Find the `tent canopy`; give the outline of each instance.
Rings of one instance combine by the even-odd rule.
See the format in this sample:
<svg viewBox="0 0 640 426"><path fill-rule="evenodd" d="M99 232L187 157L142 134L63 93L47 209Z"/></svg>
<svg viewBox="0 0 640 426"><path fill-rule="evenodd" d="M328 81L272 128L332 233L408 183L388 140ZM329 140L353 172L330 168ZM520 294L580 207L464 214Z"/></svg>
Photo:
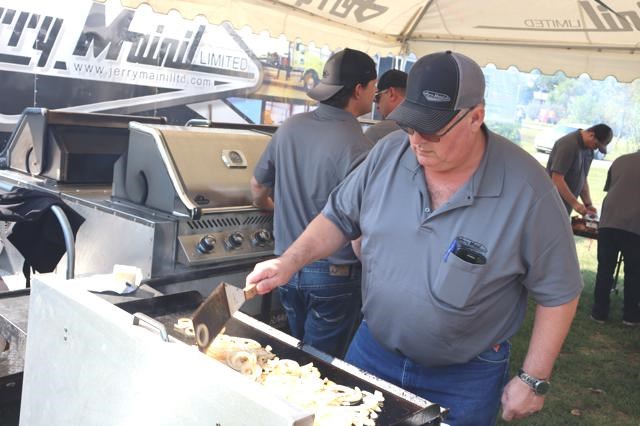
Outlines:
<svg viewBox="0 0 640 426"><path fill-rule="evenodd" d="M290 41L297 38L304 42L336 49L348 46L378 55L413 53L419 56L439 50L454 50L470 56L482 65L493 63L499 68L515 66L522 71L537 69L549 75L561 70L570 77L586 73L597 80L611 75L626 83L640 77L640 4L635 0L545 0L532 1L512 0L232 0L121 0L123 5L134 8L145 2L163 14L176 9L185 19L203 15L214 25L229 20L237 29L248 25L256 33L267 30L272 36L285 35Z"/></svg>

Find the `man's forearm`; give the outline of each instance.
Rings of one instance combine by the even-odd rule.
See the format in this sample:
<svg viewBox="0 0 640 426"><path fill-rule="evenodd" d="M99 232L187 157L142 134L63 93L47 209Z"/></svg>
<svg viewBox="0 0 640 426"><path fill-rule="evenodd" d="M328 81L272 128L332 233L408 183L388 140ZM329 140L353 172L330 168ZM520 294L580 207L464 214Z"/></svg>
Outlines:
<svg viewBox="0 0 640 426"><path fill-rule="evenodd" d="M538 305L536 310L532 334L527 354L522 367L525 372L533 376L541 379L545 379L550 377L556 359L559 353L570 328L573 319L575 314L579 298L578 296L574 300L566 304L555 307L545 307Z"/></svg>
<svg viewBox="0 0 640 426"><path fill-rule="evenodd" d="M577 199L570 190L565 180L563 175L553 172L552 173L552 180L558 191L562 199L568 204L573 207L578 203Z"/></svg>
<svg viewBox="0 0 640 426"><path fill-rule="evenodd" d="M580 197L585 207L588 207L592 206L592 201L590 195L590 189L587 181L585 181L583 188L580 194Z"/></svg>
<svg viewBox="0 0 640 426"><path fill-rule="evenodd" d="M252 196L253 204L257 207L264 210L274 210L274 205L273 200L271 197L272 193L272 189L261 184L252 176L250 183L250 188Z"/></svg>
<svg viewBox="0 0 640 426"><path fill-rule="evenodd" d="M325 258L344 246L348 241L339 228L332 222L323 215L319 213L310 223L305 230L295 242L283 253L281 257L292 261L298 269L316 260Z"/></svg>

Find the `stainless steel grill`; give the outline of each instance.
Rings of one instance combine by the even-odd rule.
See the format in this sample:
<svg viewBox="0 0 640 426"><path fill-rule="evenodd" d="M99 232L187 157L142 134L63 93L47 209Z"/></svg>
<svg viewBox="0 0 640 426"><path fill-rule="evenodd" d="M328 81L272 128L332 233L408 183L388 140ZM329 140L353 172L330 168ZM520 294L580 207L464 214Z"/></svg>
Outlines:
<svg viewBox="0 0 640 426"><path fill-rule="evenodd" d="M243 287L245 278L256 262L273 255L272 214L251 206L249 183L254 166L269 140L267 134L247 130L165 126L161 118L72 113L33 108L26 110L0 159L0 190L8 192L17 186L56 194L86 219L76 236L75 276L111 273L114 264L132 265L141 268L145 284L153 288L140 297L150 297L158 291L165 294L194 290L206 297L221 280ZM8 363L0 358L0 379L20 373L24 359L24 330L14 327L6 312L0 312L0 330L7 331L15 361ZM253 299L243 308L244 312L279 327L286 319L276 299L273 304L270 297ZM0 223L0 269L13 274L22 274L23 257L6 239L12 223ZM66 272L66 259L62 258L57 269L62 277ZM26 325L26 310L20 312Z"/></svg>
<svg viewBox="0 0 640 426"><path fill-rule="evenodd" d="M263 212L252 206L249 184L253 169L269 140L269 136L251 131L151 125L132 123L128 152L116 163L113 188L113 199L142 206L169 214L177 220L177 263L190 267L214 264L235 260L252 259L270 255L273 251L272 216L270 212Z"/></svg>
<svg viewBox="0 0 640 426"><path fill-rule="evenodd" d="M5 152L4 159L6 170L0 171L0 181L7 188L22 186L57 193L86 219L76 238L76 275L108 273L114 264L132 264L141 268L145 278L167 284L168 279L181 282L186 275L201 277L213 274L213 268L252 264L273 253L272 214L252 207L249 182L254 167L270 138L265 133L246 130L169 126L160 124L163 120L152 118L54 112L40 109L31 109L26 111ZM21 265L21 259L0 259L0 268L18 272Z"/></svg>

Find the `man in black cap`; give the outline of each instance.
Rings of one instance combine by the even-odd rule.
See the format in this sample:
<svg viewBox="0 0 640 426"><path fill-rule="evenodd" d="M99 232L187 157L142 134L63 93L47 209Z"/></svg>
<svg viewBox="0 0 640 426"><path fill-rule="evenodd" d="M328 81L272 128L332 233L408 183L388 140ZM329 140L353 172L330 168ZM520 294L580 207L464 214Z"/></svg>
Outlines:
<svg viewBox="0 0 640 426"><path fill-rule="evenodd" d="M376 73L375 63L369 56L359 50L345 49L330 56L324 67L322 81L307 94L321 103L314 111L293 116L280 126L255 168L252 189L255 206L270 209L275 205L274 218L275 254L282 254L299 236L312 219L322 210L330 193L364 157L371 148L371 143L364 135L356 117L370 112L375 89ZM335 356L343 356L349 338L360 315L360 287L361 267L350 244L344 243L305 267L280 288L280 297L287 313L291 334L306 343Z"/></svg>
<svg viewBox="0 0 640 426"><path fill-rule="evenodd" d="M612 129L605 124L600 123L587 129L579 129L564 136L556 141L549 156L546 168L564 203L569 215L574 208L580 215L596 214L597 210L592 203L587 178L594 155L594 150L599 150L602 154L606 154L608 145L613 136ZM578 195L582 199L583 203L578 202Z"/></svg>
<svg viewBox="0 0 640 426"><path fill-rule="evenodd" d="M582 284L573 236L557 191L537 161L515 144L490 131L484 123L484 76L479 66L467 56L447 51L426 55L416 62L409 74L405 101L389 115L407 132L394 132L372 149L365 161L334 190L320 215L313 220L301 236L279 258L258 264L245 281L264 293L288 281L304 265L360 237L362 241L361 259L363 267L363 319L344 360L451 410L446 422L453 426L494 424L502 401L504 420L526 417L542 408L553 366L574 316ZM533 332L527 354L518 376L508 382L509 340L522 325L529 296L537 303Z"/></svg>
<svg viewBox="0 0 640 426"><path fill-rule="evenodd" d="M395 108L404 101L407 79L407 74L402 71L393 69L384 73L379 79L377 85L377 91L374 96L374 101L382 116L383 120L370 127L365 131L365 135L375 143L390 133L400 129L396 122L387 118Z"/></svg>

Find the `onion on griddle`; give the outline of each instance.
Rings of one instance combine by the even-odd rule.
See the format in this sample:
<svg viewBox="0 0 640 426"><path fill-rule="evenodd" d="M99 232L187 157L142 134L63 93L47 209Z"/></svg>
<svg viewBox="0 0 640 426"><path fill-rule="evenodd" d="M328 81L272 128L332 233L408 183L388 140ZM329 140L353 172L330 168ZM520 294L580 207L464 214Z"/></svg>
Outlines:
<svg viewBox="0 0 640 426"><path fill-rule="evenodd" d="M255 340L219 334L207 349L206 354L260 383L295 406L315 413L314 425L347 426L373 426L384 399L382 393L377 390L373 393L337 384L326 378L322 378L320 372L312 363L301 365L294 360L277 358L269 346L263 347Z"/></svg>

